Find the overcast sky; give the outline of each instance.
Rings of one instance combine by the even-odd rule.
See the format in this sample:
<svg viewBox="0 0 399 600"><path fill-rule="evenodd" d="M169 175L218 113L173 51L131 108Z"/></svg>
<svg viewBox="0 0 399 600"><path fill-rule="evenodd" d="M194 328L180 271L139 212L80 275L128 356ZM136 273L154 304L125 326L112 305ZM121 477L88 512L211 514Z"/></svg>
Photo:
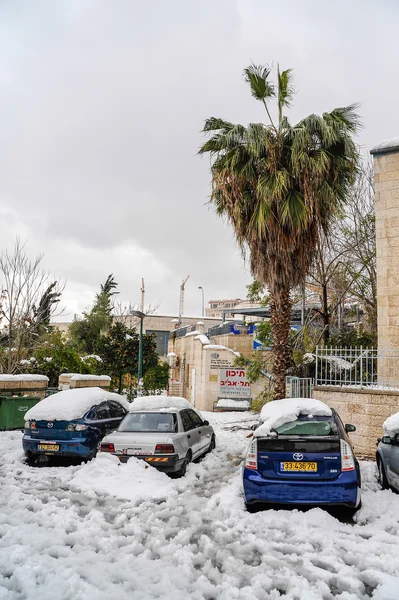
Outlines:
<svg viewBox="0 0 399 600"><path fill-rule="evenodd" d="M186 288L185 315L198 315L201 311L201 293L197 286L204 286L206 302L214 298L244 297L251 278L235 244L232 232L206 204L210 190L209 159L196 156L203 139L200 132L206 117L217 116L243 123L265 119L261 105L252 99L242 77L242 69L250 63L280 63L281 68L294 68L297 93L290 117L293 122L312 112L320 112L359 101L363 128L358 140L365 154L378 140L399 135L398 95L399 7L393 0L337 0L333 3L301 0L151 0L0 0L0 113L2 117L0 151L0 224L1 248L12 246L16 235L27 241L30 254L44 253L44 266L68 282L63 299L71 318L89 306L96 291L111 271L116 276L123 301L140 302L141 277L145 278L146 304L160 304L158 314L178 314L180 280L190 274Z"/></svg>

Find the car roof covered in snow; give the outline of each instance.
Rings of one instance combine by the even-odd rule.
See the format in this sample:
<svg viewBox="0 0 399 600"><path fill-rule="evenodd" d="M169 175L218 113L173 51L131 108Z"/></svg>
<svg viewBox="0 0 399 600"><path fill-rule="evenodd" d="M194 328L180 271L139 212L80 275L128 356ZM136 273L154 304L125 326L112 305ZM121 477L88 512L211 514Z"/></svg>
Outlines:
<svg viewBox="0 0 399 600"><path fill-rule="evenodd" d="M98 387L83 388L64 390L43 399L25 413L25 420L72 420L82 418L90 408L105 401L112 400L117 402L123 406L126 410L129 410L129 404L125 398L118 394L106 391Z"/></svg>
<svg viewBox="0 0 399 600"><path fill-rule="evenodd" d="M143 396L139 398L136 398L130 406L130 412L142 411L143 410L157 411L161 409L164 410L172 410L170 411L185 409L189 408L195 410L194 406L186 399L182 397L179 397L160 395L154 396Z"/></svg>
<svg viewBox="0 0 399 600"><path fill-rule="evenodd" d="M386 419L383 425L384 434L388 436L394 437L397 434L399 434L399 413L395 413L395 414Z"/></svg>
<svg viewBox="0 0 399 600"><path fill-rule="evenodd" d="M263 406L260 416L261 424L255 431L254 436L259 437L270 435L272 429L274 429L286 423L297 420L299 416L331 416L332 412L330 408L321 401L307 398L284 399L272 401Z"/></svg>

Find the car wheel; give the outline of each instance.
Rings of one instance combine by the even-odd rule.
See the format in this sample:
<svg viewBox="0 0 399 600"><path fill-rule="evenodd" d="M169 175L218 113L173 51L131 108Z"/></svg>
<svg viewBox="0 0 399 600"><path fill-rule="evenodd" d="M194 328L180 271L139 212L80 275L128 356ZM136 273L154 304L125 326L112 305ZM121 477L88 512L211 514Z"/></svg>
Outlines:
<svg viewBox="0 0 399 600"><path fill-rule="evenodd" d="M174 476L179 478L184 476L186 473L187 467L190 462L191 462L192 458L191 451L188 451L181 468L174 474Z"/></svg>
<svg viewBox="0 0 399 600"><path fill-rule="evenodd" d="M211 442L207 451L207 453L209 453L213 451L216 447L216 440L215 435L212 435Z"/></svg>
<svg viewBox="0 0 399 600"><path fill-rule="evenodd" d="M379 482L383 490L384 489L389 489L389 483L387 479L385 469L381 459L378 459L377 462L379 478Z"/></svg>

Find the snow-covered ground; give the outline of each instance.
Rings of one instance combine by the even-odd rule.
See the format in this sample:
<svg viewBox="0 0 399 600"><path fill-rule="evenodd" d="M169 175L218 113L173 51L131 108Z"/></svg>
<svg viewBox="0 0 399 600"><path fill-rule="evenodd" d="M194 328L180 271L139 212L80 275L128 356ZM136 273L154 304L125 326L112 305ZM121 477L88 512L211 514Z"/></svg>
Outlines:
<svg viewBox="0 0 399 600"><path fill-rule="evenodd" d="M20 432L0 433L0 600L143 600L155 598L163 600L253 600L275 600L282 598L301 600L353 600L357 599L394 600L399 599L399 496L379 489L375 476L373 463L363 463L363 506L352 523L342 522L319 508L303 512L295 510L270 510L250 515L245 511L241 488L241 466L247 442L245 431L232 432L223 430L223 425L252 419L249 413L204 413L216 429L218 448L198 464L191 464L184 479L174 480L135 459L122 466L113 457L102 455L91 463L79 466L34 468L24 465Z"/></svg>

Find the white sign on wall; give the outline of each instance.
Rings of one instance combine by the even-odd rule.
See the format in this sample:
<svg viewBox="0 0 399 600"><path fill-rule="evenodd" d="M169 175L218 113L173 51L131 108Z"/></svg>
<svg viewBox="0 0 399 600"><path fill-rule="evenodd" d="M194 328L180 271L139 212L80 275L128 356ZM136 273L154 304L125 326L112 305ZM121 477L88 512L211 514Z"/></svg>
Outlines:
<svg viewBox="0 0 399 600"><path fill-rule="evenodd" d="M243 369L236 369L231 367L226 369L220 369L219 386L219 398L250 398L251 394L250 385L246 377L246 371Z"/></svg>

